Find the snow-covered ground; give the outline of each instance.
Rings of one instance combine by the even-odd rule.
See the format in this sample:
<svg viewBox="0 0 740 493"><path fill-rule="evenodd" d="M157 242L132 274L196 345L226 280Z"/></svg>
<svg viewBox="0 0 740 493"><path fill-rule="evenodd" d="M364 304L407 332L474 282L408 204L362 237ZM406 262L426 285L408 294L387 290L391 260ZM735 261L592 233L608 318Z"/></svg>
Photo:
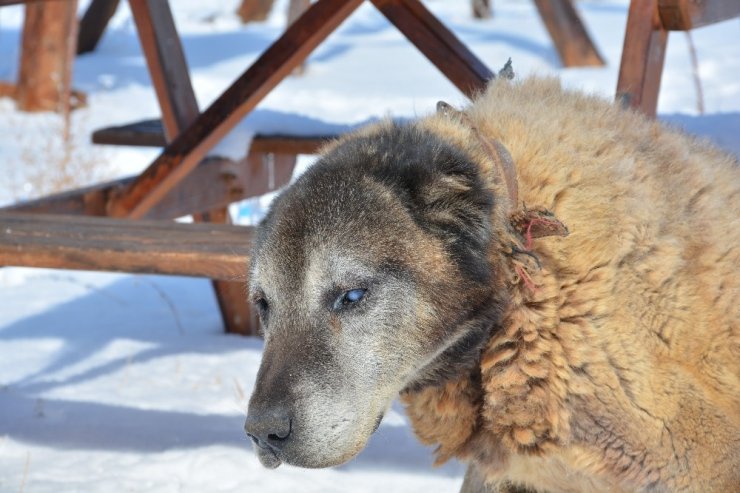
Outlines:
<svg viewBox="0 0 740 493"><path fill-rule="evenodd" d="M209 281L197 279L6 268L0 270L0 491L254 491L361 492L456 491L465 468L455 463L432 469L431 451L416 442L398 405L386 418L366 449L356 460L334 470L262 469L242 432L246 404L261 354L260 339L224 335ZM88 141L91 129L158 116L158 108L125 1L95 53L77 58L74 87L87 93L89 106L73 113L73 142L62 145L60 120L56 115L19 113L9 99L0 99L0 204L46 192L60 154L66 152L78 166L69 172L79 183L139 172L156 154L157 150L92 146ZM459 105L465 98L368 4L363 6L311 56L305 76L286 79L257 109L248 127L280 126L287 118L302 126L354 124L384 116L412 117L432 111L439 98ZM597 45L609 64L606 68L562 69L531 1L496 0L493 20L473 21L466 2L430 1L425 3L495 70L511 56L518 74L557 74L567 86L613 97L627 9L626 0L578 1L578 6ZM660 118L712 139L740 156L740 20L697 30L693 35L698 53L707 114L699 116L685 34L671 34L659 105ZM267 22L242 26L233 14L238 0L171 0L201 107L213 100L285 27L285 2L280 2ZM15 79L22 11L19 7L0 8L0 80Z"/></svg>

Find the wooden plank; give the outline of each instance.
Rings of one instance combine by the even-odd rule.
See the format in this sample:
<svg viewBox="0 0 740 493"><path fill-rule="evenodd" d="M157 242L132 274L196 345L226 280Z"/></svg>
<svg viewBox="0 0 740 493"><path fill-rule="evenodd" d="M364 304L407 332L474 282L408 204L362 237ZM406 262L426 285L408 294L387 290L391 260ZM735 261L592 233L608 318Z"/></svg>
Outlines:
<svg viewBox="0 0 740 493"><path fill-rule="evenodd" d="M535 0L536 7L556 47L564 67L593 66L604 66L605 62L595 47L576 10L570 0Z"/></svg>
<svg viewBox="0 0 740 493"><path fill-rule="evenodd" d="M11 214L4 213L0 215L0 265L165 274L205 277L228 280L245 279L253 235L252 228L207 224L184 224L154 221L131 221L103 218L49 215Z"/></svg>
<svg viewBox="0 0 740 493"><path fill-rule="evenodd" d="M119 0L92 0L79 23L79 31L77 45L77 55L94 51L104 32L110 20L115 13L120 2Z"/></svg>
<svg viewBox="0 0 740 493"><path fill-rule="evenodd" d="M172 219L195 213L223 207L234 202L261 195L267 191L279 189L288 183L292 175L296 159L294 155L251 153L245 161L238 163L222 159L208 159L203 162L159 203L146 214L145 219ZM0 209L0 211L78 215L104 216L108 213L106 206L111 196L134 181L134 176L16 204Z"/></svg>
<svg viewBox="0 0 740 493"><path fill-rule="evenodd" d="M740 1L736 0L658 0L659 14L664 30L689 30L740 16Z"/></svg>
<svg viewBox="0 0 740 493"><path fill-rule="evenodd" d="M288 28L284 34L264 52L252 66L241 76L190 126L165 148L160 156L125 190L111 204L110 212L112 216L136 218L142 217L194 168L213 146L251 110L354 10L359 6L362 0L319 0L308 9L304 15Z"/></svg>
<svg viewBox="0 0 740 493"><path fill-rule="evenodd" d="M168 142L178 135L199 116L199 110L190 79L186 59L168 2L163 0L129 0L131 8L159 102L165 135ZM214 279L213 285L227 333L256 334L256 328L246 325L252 321L251 305L245 296L239 297L234 293L244 292L243 283L236 283ZM176 205L196 199L199 205L228 197L236 190L224 190L229 184L220 179L221 183L200 181L201 187L193 186L191 192L186 195L178 192L178 186L171 190L169 195L176 193ZM194 221L205 222L230 223L226 205L222 204L215 211L203 212L203 208L192 208ZM260 195L276 187L266 184L256 192ZM263 182L248 180L247 186L253 186ZM233 176L227 173L221 176L229 176L233 183ZM246 145L244 151L246 157Z"/></svg>
<svg viewBox="0 0 740 493"><path fill-rule="evenodd" d="M188 67L168 2L161 0L128 0L136 24L138 33L161 110L164 129L168 141L172 140L198 117L199 111L194 91L191 84Z"/></svg>
<svg viewBox="0 0 740 493"><path fill-rule="evenodd" d="M657 103L661 77L664 63L668 32L661 28L657 12L657 0L633 0L630 5L616 94L617 100L622 102L625 106L637 109L649 116L654 117L657 110Z"/></svg>
<svg viewBox="0 0 740 493"><path fill-rule="evenodd" d="M41 3L49 3L51 0L0 0L0 7L5 6L22 4ZM54 0L54 2L64 2L70 0Z"/></svg>
<svg viewBox="0 0 740 493"><path fill-rule="evenodd" d="M242 0L237 12L237 14L243 23L266 20L273 6L274 0Z"/></svg>
<svg viewBox="0 0 740 493"><path fill-rule="evenodd" d="M248 300L245 282L235 282L214 280L213 285L226 331L228 333L254 336L258 334L258 317L252 308L252 304ZM221 224L231 224L231 218L227 208L219 208L206 212L192 215L195 222L205 222Z"/></svg>
<svg viewBox="0 0 740 493"><path fill-rule="evenodd" d="M473 17L477 19L487 19L493 16L492 6L491 4L492 0L471 0L471 8Z"/></svg>
<svg viewBox="0 0 740 493"><path fill-rule="evenodd" d="M487 82L494 77L493 73L462 43L418 0L372 0L372 2L392 24L396 26L442 73L465 94L470 96L484 89Z"/></svg>
<svg viewBox="0 0 740 493"><path fill-rule="evenodd" d="M310 6L312 0L290 0L288 5L287 14L287 24L288 26L294 23ZM305 61L293 70L292 75L299 76L305 72L306 66Z"/></svg>
<svg viewBox="0 0 740 493"><path fill-rule="evenodd" d="M165 146L166 142L160 120L147 120L125 125L108 127L92 132L92 142L98 144L161 147ZM339 134L330 134L307 136L300 136L284 134L256 134L252 140L249 151L257 153L295 154L316 154L326 143L339 137Z"/></svg>
<svg viewBox="0 0 740 493"><path fill-rule="evenodd" d="M92 142L96 144L137 146L152 147L163 147L167 144L161 119L155 119L153 120L146 120L118 126L105 127L97 130L92 133Z"/></svg>
<svg viewBox="0 0 740 493"><path fill-rule="evenodd" d="M54 111L67 114L70 110L72 69L76 49L77 27L77 0L68 1L33 3L26 5L18 83L15 95L18 108L23 111Z"/></svg>

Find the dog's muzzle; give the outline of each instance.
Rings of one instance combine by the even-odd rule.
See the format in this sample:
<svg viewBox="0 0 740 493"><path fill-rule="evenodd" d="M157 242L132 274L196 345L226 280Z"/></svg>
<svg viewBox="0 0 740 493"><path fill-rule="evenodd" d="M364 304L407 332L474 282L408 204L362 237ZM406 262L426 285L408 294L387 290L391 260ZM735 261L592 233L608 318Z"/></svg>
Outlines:
<svg viewBox="0 0 740 493"><path fill-rule="evenodd" d="M247 435L252 441L259 459L263 466L272 469L278 467L282 462L279 456L280 452L290 438L292 431L292 421L288 413L281 410L273 410L265 413L250 413L247 418L245 424L245 430Z"/></svg>

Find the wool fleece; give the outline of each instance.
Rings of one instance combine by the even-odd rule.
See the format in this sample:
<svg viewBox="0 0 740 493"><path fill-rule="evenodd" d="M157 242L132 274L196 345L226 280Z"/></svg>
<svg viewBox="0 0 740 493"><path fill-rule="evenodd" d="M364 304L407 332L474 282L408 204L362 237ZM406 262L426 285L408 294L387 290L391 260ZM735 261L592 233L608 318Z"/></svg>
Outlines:
<svg viewBox="0 0 740 493"><path fill-rule="evenodd" d="M569 229L569 236L533 238L526 229L514 232L511 205L499 200L491 219L497 242L490 249L489 260L503 273L509 298L501 322L483 349L477 367L440 385L407 390L401 395L418 436L427 444L436 444L438 463L453 457L472 463L464 488L486 483L490 491L704 491L728 492L740 489L740 276L740 167L736 159L702 141L598 98L563 90L557 80L533 78L517 82L496 80L457 118L442 114L421 121L419 125L453 142L476 159L497 195L506 196L505 184L474 132L504 144L515 164L518 194L514 215L529 208L547 210Z"/></svg>

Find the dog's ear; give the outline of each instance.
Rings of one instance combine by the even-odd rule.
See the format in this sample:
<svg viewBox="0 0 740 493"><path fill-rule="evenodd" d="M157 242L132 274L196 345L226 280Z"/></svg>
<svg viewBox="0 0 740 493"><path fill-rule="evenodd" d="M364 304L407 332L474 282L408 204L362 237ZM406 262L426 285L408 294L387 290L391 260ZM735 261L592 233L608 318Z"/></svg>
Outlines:
<svg viewBox="0 0 740 493"><path fill-rule="evenodd" d="M416 176L409 184L413 202L414 213L420 225L444 241L448 249L465 274L476 280L487 281L489 274L487 252L491 237L490 221L494 200L491 190L484 186L479 169L467 156L453 148L444 146L436 149L433 155L429 156L424 164L427 172Z"/></svg>

